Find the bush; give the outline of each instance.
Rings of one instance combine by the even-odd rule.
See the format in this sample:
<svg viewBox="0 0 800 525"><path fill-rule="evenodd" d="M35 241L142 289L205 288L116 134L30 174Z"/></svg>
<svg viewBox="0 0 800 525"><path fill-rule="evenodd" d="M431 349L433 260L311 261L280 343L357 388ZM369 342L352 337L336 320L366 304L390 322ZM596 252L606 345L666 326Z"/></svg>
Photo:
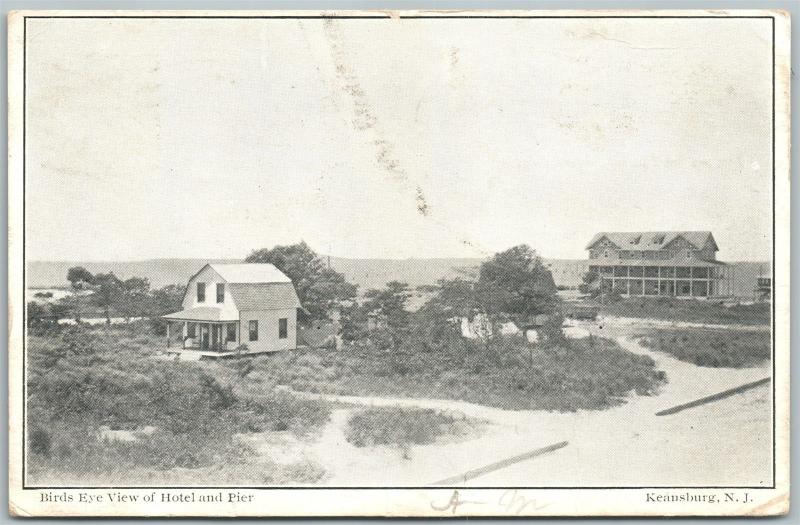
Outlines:
<svg viewBox="0 0 800 525"><path fill-rule="evenodd" d="M407 446L434 443L440 436L450 433L456 433L455 419L451 416L435 410L414 408L388 407L359 410L350 416L347 423L346 436L347 441L357 447L363 447L379 445L388 445Z"/></svg>
<svg viewBox="0 0 800 525"><path fill-rule="evenodd" d="M253 453L236 439L239 433L286 430L300 434L314 431L328 421L330 409L323 401L299 399L287 393L274 393L271 386L260 383L256 393L235 390L230 380L242 381L248 366L238 371L221 364L187 363L152 360L147 350L138 345L149 341L150 335L133 328L104 327L96 329L80 327L54 336L30 336L28 351L29 366L27 422L31 429L29 441L32 476L41 481L81 479L96 483L101 472L115 482L141 478L143 472L214 468L246 460ZM110 430L134 437L129 442L101 439ZM157 431L140 432L146 427L153 427Z"/></svg>
<svg viewBox="0 0 800 525"><path fill-rule="evenodd" d="M28 433L29 449L33 454L38 454L46 456L50 454L52 439L49 433L45 430L41 428L34 428Z"/></svg>
<svg viewBox="0 0 800 525"><path fill-rule="evenodd" d="M653 329L640 337L640 344L653 350L667 353L682 361L689 362L702 367L725 368L742 368L758 366L771 358L771 345L769 332L763 331L750 332L706 329Z"/></svg>
<svg viewBox="0 0 800 525"><path fill-rule="evenodd" d="M770 305L766 303L759 303L747 305L735 305L727 307L722 304L708 300L682 299L666 297L656 298L627 298L612 304L606 304L602 310L603 314L608 315L627 317L659 319L673 321L718 324L766 325L770 323L771 315Z"/></svg>

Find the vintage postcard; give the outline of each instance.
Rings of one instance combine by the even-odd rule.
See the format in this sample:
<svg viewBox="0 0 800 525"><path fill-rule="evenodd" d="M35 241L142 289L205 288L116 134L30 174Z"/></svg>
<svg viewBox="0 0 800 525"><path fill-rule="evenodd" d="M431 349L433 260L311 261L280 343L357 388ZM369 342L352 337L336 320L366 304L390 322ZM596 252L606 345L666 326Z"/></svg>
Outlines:
<svg viewBox="0 0 800 525"><path fill-rule="evenodd" d="M17 516L756 516L786 514L789 508L789 15L777 11L22 11L9 15L9 255L10 513Z"/></svg>

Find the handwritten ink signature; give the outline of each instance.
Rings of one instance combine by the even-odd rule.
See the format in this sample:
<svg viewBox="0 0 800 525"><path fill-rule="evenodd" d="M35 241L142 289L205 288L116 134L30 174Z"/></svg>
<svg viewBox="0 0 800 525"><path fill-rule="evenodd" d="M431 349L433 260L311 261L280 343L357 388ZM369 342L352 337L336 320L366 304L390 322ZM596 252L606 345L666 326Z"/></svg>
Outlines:
<svg viewBox="0 0 800 525"><path fill-rule="evenodd" d="M534 498L531 498L519 493L517 489L509 489L502 494L497 503L501 507L507 512L512 514L519 515L526 511L532 512L546 508L549 504L543 503ZM463 499L458 490L454 490L450 497L446 502L439 504L432 501L430 504L432 509L438 511L443 512L450 511L455 515L461 506L470 504L477 505L483 504L486 502L474 500Z"/></svg>
<svg viewBox="0 0 800 525"><path fill-rule="evenodd" d="M507 512L513 513L519 515L524 510L536 511L546 508L550 504L544 504L533 498L527 497L521 494L515 489L509 489L503 493L498 502L501 507L504 507Z"/></svg>
<svg viewBox="0 0 800 525"><path fill-rule="evenodd" d="M449 500L445 503L441 505L437 505L433 502L431 502L431 508L434 510L441 511L443 512L452 509L452 513L455 514L459 507L463 505L470 504L483 504L483 502L471 500L462 500L458 490L454 490L454 491Z"/></svg>

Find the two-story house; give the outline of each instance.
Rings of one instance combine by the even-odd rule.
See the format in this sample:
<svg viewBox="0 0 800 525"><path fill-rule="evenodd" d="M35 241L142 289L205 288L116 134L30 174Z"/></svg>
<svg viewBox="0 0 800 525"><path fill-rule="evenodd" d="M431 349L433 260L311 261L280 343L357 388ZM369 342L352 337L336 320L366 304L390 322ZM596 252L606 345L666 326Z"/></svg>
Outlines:
<svg viewBox="0 0 800 525"><path fill-rule="evenodd" d="M297 347L297 310L301 305L292 281L272 264L207 264L189 280L184 295L182 306L183 310L163 316L167 323L167 341L168 346L176 327L181 335L181 348L209 352L227 352L238 349L254 353L293 349Z"/></svg>
<svg viewBox="0 0 800 525"><path fill-rule="evenodd" d="M605 292L613 292L628 296L670 296L703 298L731 294L732 272L726 264L716 260L717 244L710 231L664 231L659 232L601 232L595 235L585 248L589 251L589 271L598 274L601 289Z"/></svg>

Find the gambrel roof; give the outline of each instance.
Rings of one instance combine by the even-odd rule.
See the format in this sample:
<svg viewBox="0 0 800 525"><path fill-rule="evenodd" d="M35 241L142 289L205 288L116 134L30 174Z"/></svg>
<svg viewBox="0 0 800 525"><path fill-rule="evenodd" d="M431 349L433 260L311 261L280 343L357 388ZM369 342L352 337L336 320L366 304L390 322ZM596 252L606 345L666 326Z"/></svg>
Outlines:
<svg viewBox="0 0 800 525"><path fill-rule="evenodd" d="M189 279L184 295L184 301L187 294L191 293L190 284L208 268L212 270L224 281L233 301L232 306L239 311L252 311L303 308L291 279L273 265L265 263L244 263L242 264L206 264ZM224 321L238 319L229 317L233 314L220 306L197 306L162 317L169 319L183 320Z"/></svg>
<svg viewBox="0 0 800 525"><path fill-rule="evenodd" d="M598 232L587 245L585 249L590 249L603 239L607 239L619 249L640 250L654 250L666 248L670 243L679 238L684 239L698 249L702 249L710 239L715 251L719 249L710 231L652 231L650 232Z"/></svg>
<svg viewBox="0 0 800 525"><path fill-rule="evenodd" d="M233 297L236 307L241 311L266 310L296 308L302 308L293 284L289 283L234 283L230 285L230 292Z"/></svg>

